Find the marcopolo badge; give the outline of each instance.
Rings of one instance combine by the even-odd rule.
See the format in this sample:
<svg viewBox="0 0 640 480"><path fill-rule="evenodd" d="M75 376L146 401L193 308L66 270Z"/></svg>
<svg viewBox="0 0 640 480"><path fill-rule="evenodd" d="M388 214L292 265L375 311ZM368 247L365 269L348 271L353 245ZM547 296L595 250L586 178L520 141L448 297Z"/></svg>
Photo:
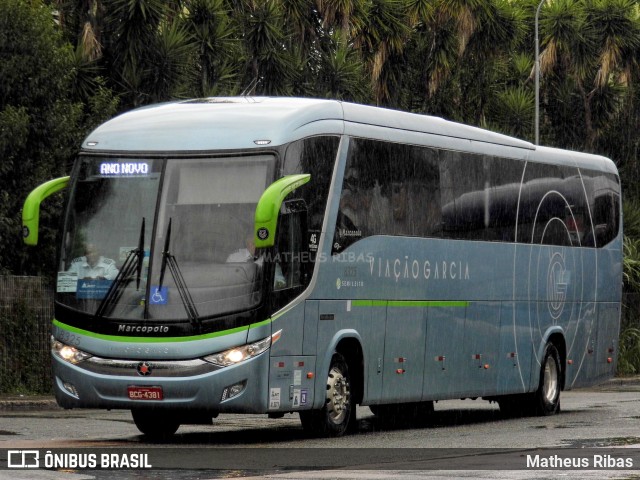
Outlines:
<svg viewBox="0 0 640 480"><path fill-rule="evenodd" d="M257 233L257 237L261 240L266 240L269 236L269 232L267 228L263 227L262 227L258 229Z"/></svg>

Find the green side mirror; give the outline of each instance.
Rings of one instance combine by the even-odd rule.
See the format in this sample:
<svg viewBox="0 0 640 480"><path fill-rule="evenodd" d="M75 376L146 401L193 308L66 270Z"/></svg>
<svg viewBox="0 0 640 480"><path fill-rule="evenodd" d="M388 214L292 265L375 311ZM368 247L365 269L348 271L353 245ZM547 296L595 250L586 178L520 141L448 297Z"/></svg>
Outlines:
<svg viewBox="0 0 640 480"><path fill-rule="evenodd" d="M70 177L66 176L48 181L37 187L30 193L25 201L22 212L23 236L23 240L25 244L33 246L37 245L38 239L40 205L42 201L51 195L67 187L69 182Z"/></svg>
<svg viewBox="0 0 640 480"><path fill-rule="evenodd" d="M277 221L280 208L285 197L294 190L310 181L311 174L298 174L286 176L278 180L269 186L262 195L256 208L255 217L254 241L257 248L263 248L273 246L275 242Z"/></svg>

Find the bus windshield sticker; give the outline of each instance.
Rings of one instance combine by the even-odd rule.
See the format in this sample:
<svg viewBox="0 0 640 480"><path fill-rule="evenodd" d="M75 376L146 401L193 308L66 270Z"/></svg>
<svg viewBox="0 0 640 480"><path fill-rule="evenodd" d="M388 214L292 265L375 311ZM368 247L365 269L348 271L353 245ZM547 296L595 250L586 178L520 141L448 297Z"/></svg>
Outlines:
<svg viewBox="0 0 640 480"><path fill-rule="evenodd" d="M78 272L58 272L57 276L57 280L56 291L59 293L75 293L77 289L78 277Z"/></svg>
<svg viewBox="0 0 640 480"><path fill-rule="evenodd" d="M111 285L112 280L102 279L79 279L77 282L77 291L76 295L78 299L103 299L106 295Z"/></svg>
<svg viewBox="0 0 640 480"><path fill-rule="evenodd" d="M166 305L168 302L168 287L166 286L158 287L157 285L151 287L151 292L152 292L149 303L152 305Z"/></svg>

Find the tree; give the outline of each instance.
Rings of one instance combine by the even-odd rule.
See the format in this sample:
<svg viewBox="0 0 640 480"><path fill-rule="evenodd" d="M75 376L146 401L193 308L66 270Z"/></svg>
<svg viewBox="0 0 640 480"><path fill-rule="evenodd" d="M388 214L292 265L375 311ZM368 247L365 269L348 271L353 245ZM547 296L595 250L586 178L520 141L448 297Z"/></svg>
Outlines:
<svg viewBox="0 0 640 480"><path fill-rule="evenodd" d="M375 103L384 105L392 102L392 92L398 92L398 85L402 83L401 69L397 68L407 60L402 56L407 41L411 32L405 11L400 0L372 0L371 5L367 13L369 20L363 23L355 33L354 38L354 47L358 49L363 60L367 63L369 74L371 78L371 87L375 99Z"/></svg>
<svg viewBox="0 0 640 480"><path fill-rule="evenodd" d="M219 92L229 94L234 93L241 70L237 60L243 56L242 45L238 37L239 28L228 12L223 0L194 0L189 2L183 23L186 30L191 35L191 39L194 43L193 58L195 69L194 81L189 91L192 95L202 97L215 95Z"/></svg>
<svg viewBox="0 0 640 480"><path fill-rule="evenodd" d="M630 80L640 42L640 21L636 2L629 0L559 0L554 2L547 2L542 9L541 18L542 43L541 62L541 72L549 78L545 89L551 122L556 118L554 110L556 99L560 99L559 106L570 104L581 110L580 148L591 152L609 123L617 114ZM553 127L552 132L562 132L563 128ZM568 143L561 138L555 142Z"/></svg>
<svg viewBox="0 0 640 480"><path fill-rule="evenodd" d="M69 142L69 133L77 130L81 110L78 105L68 101L71 79L72 51L55 28L51 11L37 2L24 2L16 0L0 0L0 59L0 159L0 176L2 187L0 194L0 236L3 240L3 247L0 251L0 271L19 273L29 272L34 273L50 270L55 256L52 240L54 236L48 216L52 210L44 208L42 224L46 247L27 256L21 241L21 206L27 192L45 179L63 175L66 157L73 150Z"/></svg>
<svg viewBox="0 0 640 480"><path fill-rule="evenodd" d="M108 90L96 88L83 106L78 88L78 68L72 47L65 41L50 9L38 1L0 0L0 62L0 182L2 186L0 194L0 237L2 244L0 251L0 272L22 274L52 273L55 269L56 233L60 218L61 196L54 197L43 205L41 217L41 242L38 248L27 251L21 240L21 206L29 191L46 180L68 174L68 166L88 128L97 120L93 116L99 112L100 119L112 115L115 107L115 101Z"/></svg>

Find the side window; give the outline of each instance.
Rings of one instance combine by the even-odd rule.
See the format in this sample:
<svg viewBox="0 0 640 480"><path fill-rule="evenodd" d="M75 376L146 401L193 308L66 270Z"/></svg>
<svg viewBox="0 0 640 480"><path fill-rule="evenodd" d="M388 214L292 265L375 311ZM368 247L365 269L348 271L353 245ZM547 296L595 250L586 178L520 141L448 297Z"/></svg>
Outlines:
<svg viewBox="0 0 640 480"><path fill-rule="evenodd" d="M443 234L446 238L514 242L515 219L517 199L524 162L505 158L479 155L462 152L441 151L441 184L443 209Z"/></svg>
<svg viewBox="0 0 640 480"><path fill-rule="evenodd" d="M520 198L518 225L518 242L523 243L568 246L593 246L593 237L583 182L576 168L553 165L529 163L524 176Z"/></svg>
<svg viewBox="0 0 640 480"><path fill-rule="evenodd" d="M294 142L287 147L282 175L308 173L312 176L310 183L293 192L292 196L304 199L308 209L308 224L309 238L305 240L309 242L309 248L313 259L318 246L319 238L324 218L329 191L339 144L339 137L331 136L321 136L308 138Z"/></svg>
<svg viewBox="0 0 640 480"><path fill-rule="evenodd" d="M391 220L391 153L390 144L372 140L352 139L346 164L332 250L333 254L339 253L352 244L359 240L372 234L389 232Z"/></svg>
<svg viewBox="0 0 640 480"><path fill-rule="evenodd" d="M440 151L440 167L443 221L443 234L444 238L479 240L484 239L485 229L485 181L487 177L486 166L481 156L455 151Z"/></svg>
<svg viewBox="0 0 640 480"><path fill-rule="evenodd" d="M592 236L587 238L590 246L602 247L610 242L618 235L620 227L620 188L618 180L616 176L599 172L587 171L582 170L582 174L586 188L589 193L589 201L592 218L593 227Z"/></svg>
<svg viewBox="0 0 640 480"><path fill-rule="evenodd" d="M440 236L441 226L440 185L437 150L424 147L361 139L352 139L346 165L333 245L333 254L339 253L358 240L371 235L422 236Z"/></svg>
<svg viewBox="0 0 640 480"><path fill-rule="evenodd" d="M438 164L438 153L435 149L413 146L400 146L394 149L393 169L391 177L392 186L391 193L392 220L390 226L392 230L384 233L408 236L440 236L442 223L440 197L440 174Z"/></svg>
<svg viewBox="0 0 640 480"><path fill-rule="evenodd" d="M281 208L278 229L277 250L273 265L273 294L270 299L273 308L277 309L285 305L298 295L308 285L317 251L319 238L323 223L331 181L340 140L338 136L318 136L299 140L288 145L285 154L281 174L286 175L306 173L311 175L311 181L291 193Z"/></svg>

